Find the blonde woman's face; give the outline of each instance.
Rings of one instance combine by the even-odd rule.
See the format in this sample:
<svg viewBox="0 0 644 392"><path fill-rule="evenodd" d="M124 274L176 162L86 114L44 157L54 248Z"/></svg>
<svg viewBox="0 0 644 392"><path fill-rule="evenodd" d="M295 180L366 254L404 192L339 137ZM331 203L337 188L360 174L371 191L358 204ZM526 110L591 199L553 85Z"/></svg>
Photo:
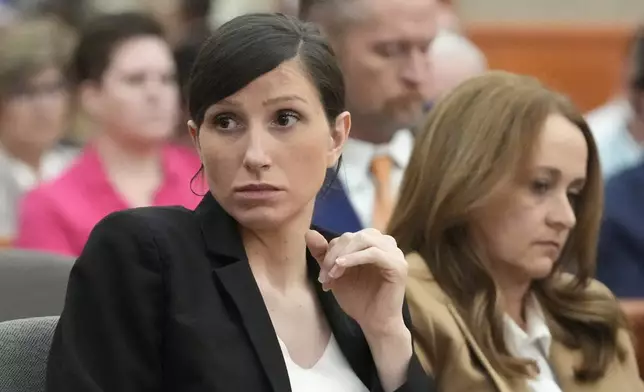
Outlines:
<svg viewBox="0 0 644 392"><path fill-rule="evenodd" d="M18 87L5 99L0 108L0 140L8 146L19 146L33 150L45 151L55 145L64 134L69 107L69 95L61 73L57 68L51 67L43 70L32 77L25 84Z"/></svg>
<svg viewBox="0 0 644 392"><path fill-rule="evenodd" d="M575 204L585 184L588 155L587 143L580 129L561 115L550 115L546 121L537 142L534 155L526 170L511 183L495 194L487 205L475 214L473 223L475 239L487 253L493 264L491 268L496 278L527 281L546 277L551 271L576 223Z"/></svg>

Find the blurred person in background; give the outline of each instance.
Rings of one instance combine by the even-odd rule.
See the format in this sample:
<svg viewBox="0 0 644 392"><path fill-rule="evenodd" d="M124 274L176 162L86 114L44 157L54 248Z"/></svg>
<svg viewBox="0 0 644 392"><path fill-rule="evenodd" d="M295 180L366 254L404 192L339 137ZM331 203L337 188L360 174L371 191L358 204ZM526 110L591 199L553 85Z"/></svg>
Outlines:
<svg viewBox="0 0 644 392"><path fill-rule="evenodd" d="M644 150L643 146L644 142L644 27L640 27L635 34L626 66L626 91L623 98L615 100L606 106L601 111L589 116L589 123L597 142L604 180L608 180L617 174L636 165L642 161Z"/></svg>
<svg viewBox="0 0 644 392"><path fill-rule="evenodd" d="M436 100L441 96L450 91L462 82L472 77L477 76L487 70L487 60L482 51L467 38L451 31L444 30L439 33L431 44L429 53L431 65L432 75L430 93L430 102Z"/></svg>
<svg viewBox="0 0 644 392"><path fill-rule="evenodd" d="M209 19L211 11L215 5L215 0L179 0L179 14L180 22L179 40L176 47L200 45L206 38L210 36L212 30L210 24Z"/></svg>
<svg viewBox="0 0 644 392"><path fill-rule="evenodd" d="M606 186L605 210L599 244L597 277L620 297L644 298L644 162L643 158L644 146L644 27L638 31L638 38L633 54L632 68L629 80L630 89L628 97L632 113L626 126L616 129L610 138L597 137L598 143L606 158L602 163L614 166L604 169L614 171Z"/></svg>
<svg viewBox="0 0 644 392"><path fill-rule="evenodd" d="M597 274L597 279L608 286L618 297L627 298L644 298L644 162L634 167L627 169L613 177L606 185L605 210L599 240Z"/></svg>
<svg viewBox="0 0 644 392"><path fill-rule="evenodd" d="M299 0L277 0L277 11L283 13L287 15L298 16L299 14Z"/></svg>
<svg viewBox="0 0 644 392"><path fill-rule="evenodd" d="M462 25L459 17L455 10L455 7L452 2L443 0L438 0L437 17L436 19L439 30L444 31L451 32L457 34L462 34Z"/></svg>
<svg viewBox="0 0 644 392"><path fill-rule="evenodd" d="M109 213L131 207L155 205L180 205L190 208L195 207L200 198L191 191L191 179L200 168L200 161L194 150L170 145L169 140L172 136L178 116L178 90L172 53L157 22L145 15L134 13L124 13L102 16L89 22L83 30L70 67L70 76L74 83L79 102L93 123L93 137L82 154L66 172L55 181L44 185L29 193L22 204L17 246L71 255L79 255L92 227Z"/></svg>
<svg viewBox="0 0 644 392"><path fill-rule="evenodd" d="M0 0L0 33L2 33L2 29L6 26L14 22L18 19L18 15L16 11L7 0Z"/></svg>
<svg viewBox="0 0 644 392"><path fill-rule="evenodd" d="M300 18L318 23L326 33L340 62L346 83L347 106L352 116L352 133L344 148L341 179L316 202L314 222L321 227L338 232L357 231L364 227L384 229L391 213L398 188L413 145L413 136L410 129L417 123L423 114L430 78L429 47L437 31L435 0L305 0L300 3Z"/></svg>
<svg viewBox="0 0 644 392"><path fill-rule="evenodd" d="M76 155L76 149L61 144L69 118L69 97L67 84L62 71L74 42L73 35L54 19L43 18L22 21L6 28L0 37L0 237L9 239L15 237L18 205L23 195L41 182L54 179L65 169Z"/></svg>
<svg viewBox="0 0 644 392"><path fill-rule="evenodd" d="M141 7L148 13L161 23L165 31L167 40L173 50L186 45L198 44L208 37L212 29L210 22L210 15L216 4L216 0L169 0L165 1L151 0L139 0Z"/></svg>
<svg viewBox="0 0 644 392"><path fill-rule="evenodd" d="M177 78L180 90L180 120L177 125L175 140L177 143L185 145L193 145L188 133L185 130L185 125L189 118L186 95L187 83L189 79L189 75L198 52L202 44L212 31L208 21L211 10L214 6L214 1L206 0L179 0L179 10L180 26L183 26L181 36L178 43L174 49L174 54L177 70Z"/></svg>
<svg viewBox="0 0 644 392"><path fill-rule="evenodd" d="M581 392L644 391L644 383L640 378L627 320L611 291L593 279L603 188L597 152L591 131L580 113L567 98L549 90L533 78L501 72L492 72L467 80L436 103L417 139L388 231L407 255L410 271L407 293L413 321L416 352L428 372L434 375L442 392Z"/></svg>

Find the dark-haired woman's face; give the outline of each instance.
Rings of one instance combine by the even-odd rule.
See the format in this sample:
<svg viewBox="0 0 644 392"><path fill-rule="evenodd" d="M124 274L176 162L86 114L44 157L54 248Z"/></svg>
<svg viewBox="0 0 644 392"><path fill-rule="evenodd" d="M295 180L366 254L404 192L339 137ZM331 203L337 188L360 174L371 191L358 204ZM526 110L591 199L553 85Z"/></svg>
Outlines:
<svg viewBox="0 0 644 392"><path fill-rule="evenodd" d="M201 156L210 190L219 203L243 226L253 229L270 229L294 220L311 218L315 196L322 186L327 168L332 167L338 160L342 146L348 135L350 120L348 113L343 113L330 124L326 117L318 92L297 60L290 60L268 73L261 76L239 91L209 107L204 116L204 122L196 129L196 124L191 123L191 132Z"/></svg>

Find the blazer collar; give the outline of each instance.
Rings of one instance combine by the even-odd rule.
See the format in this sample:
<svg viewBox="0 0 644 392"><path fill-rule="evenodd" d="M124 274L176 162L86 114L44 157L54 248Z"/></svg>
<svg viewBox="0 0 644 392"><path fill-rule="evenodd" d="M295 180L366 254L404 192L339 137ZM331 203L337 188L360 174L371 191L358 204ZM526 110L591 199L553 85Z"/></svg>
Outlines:
<svg viewBox="0 0 644 392"><path fill-rule="evenodd" d="M433 296L445 304L461 331L472 351L490 378L495 384L499 392L528 392L527 382L510 386L495 370L485 356L464 320L450 299L439 286L429 268L422 257L416 253L408 255L410 275L423 280L429 285ZM552 339L550 347L548 361L562 391L579 390L580 384L575 381L574 370L583 361L579 350L574 350L564 345L561 339L557 339L558 325L549 313L544 310L543 315L548 326L552 332ZM570 279L566 275L561 280Z"/></svg>
<svg viewBox="0 0 644 392"><path fill-rule="evenodd" d="M228 260L226 261L246 260L246 254L238 228L238 224L221 206L214 198L210 192L207 192L200 203L195 209L195 213L199 220L201 227L205 244L208 251L214 255L225 256Z"/></svg>
<svg viewBox="0 0 644 392"><path fill-rule="evenodd" d="M424 259L417 253L412 253L407 256L409 267L409 274L417 279L425 281L432 293L432 296L445 305L464 337L471 351L498 392L529 392L527 383L521 383L518 385L511 385L499 375L487 358L472 334L470 329L451 300L443 290L439 286Z"/></svg>
<svg viewBox="0 0 644 392"><path fill-rule="evenodd" d="M246 331L273 390L277 392L290 391L290 383L279 342L260 290L250 268L237 223L219 204L209 192L203 199L195 211L201 225L203 237L212 265L214 279L218 280L230 296L238 311L243 325ZM316 260L307 252L307 263L308 277L314 286L322 308L332 331L344 355L356 374L367 387L378 384L374 364L367 344L357 323L345 314L331 292L324 292L318 278L320 269ZM330 240L336 237L336 234L314 227L313 228Z"/></svg>

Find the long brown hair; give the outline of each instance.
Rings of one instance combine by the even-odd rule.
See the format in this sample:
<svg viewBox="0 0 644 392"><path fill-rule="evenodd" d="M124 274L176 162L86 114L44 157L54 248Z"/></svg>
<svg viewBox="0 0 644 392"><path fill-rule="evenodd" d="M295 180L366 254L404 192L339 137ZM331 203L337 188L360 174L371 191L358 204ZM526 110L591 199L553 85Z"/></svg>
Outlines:
<svg viewBox="0 0 644 392"><path fill-rule="evenodd" d="M496 71L469 80L441 99L432 109L424 125L418 132L413 153L405 174L396 208L388 230L405 253L417 252L425 259L437 282L454 303L490 362L500 373L511 380L528 376L532 362L512 357L505 346L503 332L503 315L499 292L485 261L485 255L474 246L468 225L472 212L484 205L499 187L518 175L518 171L526 165L546 118L553 113L563 115L582 131L588 146L587 180L575 209L577 222L552 273L548 278L534 282L532 289L545 311L554 321L553 334L567 346L581 350L583 362L575 372L579 381L592 381L602 377L614 356L625 359L625 350L617 345L617 332L626 326L626 320L615 300L586 288L594 276L597 239L603 200L601 178L596 146L588 126L579 112L567 98L546 88L534 78ZM569 283L562 283L561 271L573 272L574 278Z"/></svg>

